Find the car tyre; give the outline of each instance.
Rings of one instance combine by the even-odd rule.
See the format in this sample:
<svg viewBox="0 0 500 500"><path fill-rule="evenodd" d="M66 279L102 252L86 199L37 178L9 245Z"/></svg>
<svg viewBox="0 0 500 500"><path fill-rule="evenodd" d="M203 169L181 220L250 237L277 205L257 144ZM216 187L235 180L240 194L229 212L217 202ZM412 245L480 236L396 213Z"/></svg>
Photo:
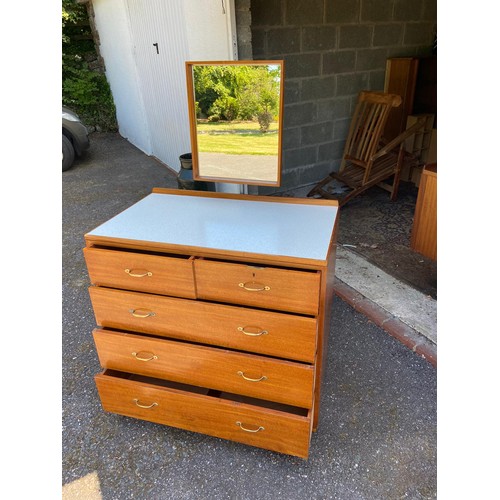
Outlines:
<svg viewBox="0 0 500 500"><path fill-rule="evenodd" d="M73 146L70 140L62 133L62 171L66 171L72 166L75 156L75 151Z"/></svg>

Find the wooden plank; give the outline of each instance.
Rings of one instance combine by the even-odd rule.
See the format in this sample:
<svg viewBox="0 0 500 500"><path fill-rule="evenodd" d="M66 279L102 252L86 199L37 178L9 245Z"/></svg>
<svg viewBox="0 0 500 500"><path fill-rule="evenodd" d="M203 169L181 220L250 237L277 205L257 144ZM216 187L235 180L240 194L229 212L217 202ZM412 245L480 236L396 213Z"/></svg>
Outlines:
<svg viewBox="0 0 500 500"><path fill-rule="evenodd" d="M392 109L390 113L385 127L384 136L387 140L391 140L405 129L407 116L413 112L413 105L418 67L418 59L411 57L403 57L399 58L389 58L386 63L386 74L385 78L384 91L396 94L402 97L402 105Z"/></svg>
<svg viewBox="0 0 500 500"><path fill-rule="evenodd" d="M410 247L417 252L433 260L437 260L437 164L426 165L422 173L415 211L414 223L412 229Z"/></svg>

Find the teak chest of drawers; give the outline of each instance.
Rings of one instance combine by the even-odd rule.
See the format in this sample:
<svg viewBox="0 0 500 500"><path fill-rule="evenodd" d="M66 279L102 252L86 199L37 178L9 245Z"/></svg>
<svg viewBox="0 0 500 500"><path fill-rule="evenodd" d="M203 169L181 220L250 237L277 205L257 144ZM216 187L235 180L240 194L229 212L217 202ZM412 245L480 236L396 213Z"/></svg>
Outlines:
<svg viewBox="0 0 500 500"><path fill-rule="evenodd" d="M97 325L93 335L100 363L104 371L94 377L104 411L202 433L304 458L308 456L311 433L318 425L321 382L324 370L333 291L337 205L336 201L225 194L155 188L152 193L86 235L84 253L91 283L89 290Z"/></svg>

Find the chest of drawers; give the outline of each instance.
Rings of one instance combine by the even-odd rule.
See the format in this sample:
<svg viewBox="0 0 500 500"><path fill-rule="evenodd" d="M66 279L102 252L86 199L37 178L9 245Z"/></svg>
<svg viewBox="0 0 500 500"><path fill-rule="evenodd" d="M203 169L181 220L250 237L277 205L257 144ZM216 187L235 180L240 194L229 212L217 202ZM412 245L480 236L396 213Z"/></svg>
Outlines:
<svg viewBox="0 0 500 500"><path fill-rule="evenodd" d="M93 335L102 371L95 379L102 406L105 411L214 436L304 458L308 457L311 432L317 428L333 291L337 205L336 201L207 193L157 188L152 193L86 235L84 253L91 284L89 290L96 321Z"/></svg>

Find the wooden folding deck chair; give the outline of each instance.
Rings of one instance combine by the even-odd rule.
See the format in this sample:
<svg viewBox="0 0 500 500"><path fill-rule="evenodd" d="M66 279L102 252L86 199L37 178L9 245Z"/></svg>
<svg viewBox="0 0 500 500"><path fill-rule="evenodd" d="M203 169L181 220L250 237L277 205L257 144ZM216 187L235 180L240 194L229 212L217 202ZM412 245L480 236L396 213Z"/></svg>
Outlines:
<svg viewBox="0 0 500 500"><path fill-rule="evenodd" d="M391 109L400 105L402 100L400 96L381 92L361 91L359 96L345 145L339 172L332 172L315 186L307 195L309 197L317 195L326 198L337 199L340 206L376 184L389 191L391 200L396 200L402 164L404 160L416 161L405 152L404 141L418 130L424 126L426 118L418 119L416 123L389 142L385 141L382 137L385 125ZM335 191L329 191L326 186L331 183L337 184ZM392 177L392 184L386 182ZM348 190L342 192L342 188Z"/></svg>

